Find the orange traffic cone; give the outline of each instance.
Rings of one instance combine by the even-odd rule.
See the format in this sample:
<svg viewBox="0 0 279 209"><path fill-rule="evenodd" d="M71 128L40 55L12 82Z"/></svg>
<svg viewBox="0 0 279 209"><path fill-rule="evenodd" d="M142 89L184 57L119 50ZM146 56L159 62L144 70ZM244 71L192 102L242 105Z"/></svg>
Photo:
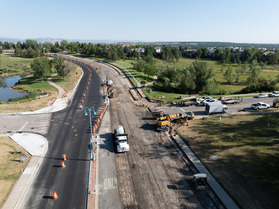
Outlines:
<svg viewBox="0 0 279 209"><path fill-rule="evenodd" d="M61 161L61 167L64 168L66 167L65 163L63 162L65 161Z"/></svg>
<svg viewBox="0 0 279 209"><path fill-rule="evenodd" d="M52 195L53 199L58 199L58 196L56 192L52 192L54 193Z"/></svg>
<svg viewBox="0 0 279 209"><path fill-rule="evenodd" d="M81 102L82 103L85 101L82 99Z"/></svg>
<svg viewBox="0 0 279 209"><path fill-rule="evenodd" d="M83 93L83 96L85 96L85 93Z"/></svg>
<svg viewBox="0 0 279 209"><path fill-rule="evenodd" d="M63 154L63 160L66 161L66 154Z"/></svg>

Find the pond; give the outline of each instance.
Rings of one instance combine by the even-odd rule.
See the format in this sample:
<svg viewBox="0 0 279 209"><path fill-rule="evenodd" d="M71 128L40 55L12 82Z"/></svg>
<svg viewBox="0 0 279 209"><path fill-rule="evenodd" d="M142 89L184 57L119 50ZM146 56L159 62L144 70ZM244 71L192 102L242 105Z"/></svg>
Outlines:
<svg viewBox="0 0 279 209"><path fill-rule="evenodd" d="M17 83L21 78L20 76L9 76L11 77L1 78L0 79L0 101L3 101L7 103L9 99L14 98L22 97L28 95L28 93L22 93L15 91L9 89L9 88Z"/></svg>

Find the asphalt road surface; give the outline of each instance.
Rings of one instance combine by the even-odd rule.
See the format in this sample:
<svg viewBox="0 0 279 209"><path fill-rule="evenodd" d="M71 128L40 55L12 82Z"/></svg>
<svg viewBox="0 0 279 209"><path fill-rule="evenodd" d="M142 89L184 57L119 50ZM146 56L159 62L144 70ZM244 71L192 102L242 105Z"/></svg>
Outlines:
<svg viewBox="0 0 279 209"><path fill-rule="evenodd" d="M89 146L90 140L89 117L84 115L84 109L82 110L78 108L82 99L84 100L83 107L95 107L96 112L104 106L104 98L101 85L102 81L92 67L89 68L83 65L81 65L84 71L84 75L70 106L64 110L53 114L51 118L50 128L47 135L45 136L49 142L49 148L41 167L28 195L27 201L23 208L28 208L41 209L45 208L60 209L64 208L75 209L85 208L86 204L87 188L87 178L89 166ZM62 169L61 164L62 154L66 154L67 160L65 161L66 167ZM58 199L54 200L50 197L55 190L58 195ZM96 115L92 120L96 120ZM85 93L85 97L83 97L83 93Z"/></svg>
<svg viewBox="0 0 279 209"><path fill-rule="evenodd" d="M128 142L130 146L130 151L126 153L120 153L115 155L115 160L117 172L117 184L122 208L150 208L154 209L171 208L224 208L219 201L209 189L205 191L196 191L193 186L192 179L194 172L190 165L183 155L178 147L174 144L166 133L161 133L155 132L154 120L151 119L151 114L143 107L139 105L142 101L136 102L131 98L129 91L131 87L129 81L122 75L118 75L114 70L107 70L108 74L108 79L113 79L114 83L114 87L118 90L116 97L110 100L111 124L111 129L114 130L118 124L122 125L129 136ZM100 201L100 208L103 208Z"/></svg>
<svg viewBox="0 0 279 209"><path fill-rule="evenodd" d="M272 110L272 109L276 111L278 110L278 108L274 108L272 107L274 98L269 98L271 97L265 98L258 98L246 97L241 99L239 104L225 104L228 108L228 114L234 114L240 111L240 110L249 111L255 111L251 109L251 105L255 103L262 102L269 104L271 106L270 110ZM206 112L205 111L205 106L201 105L196 105L185 107L184 107L180 105L174 105L172 106L160 106L157 108L161 111L163 111L168 114L172 114L181 112L185 112L189 115L192 111L196 116L208 116ZM221 114L223 113L219 114L217 115L223 115Z"/></svg>

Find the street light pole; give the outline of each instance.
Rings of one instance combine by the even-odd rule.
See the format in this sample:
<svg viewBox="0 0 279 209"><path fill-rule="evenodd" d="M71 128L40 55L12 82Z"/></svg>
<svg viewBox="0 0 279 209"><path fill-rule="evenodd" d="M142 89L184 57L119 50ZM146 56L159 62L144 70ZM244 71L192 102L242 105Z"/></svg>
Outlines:
<svg viewBox="0 0 279 209"><path fill-rule="evenodd" d="M93 156L92 160L95 161L94 147L93 144L93 134L92 129L93 129L92 125L91 110L93 114L93 115L97 115L96 114L94 107L93 106L89 108L90 107L87 107L85 108L85 112L84 115L87 116L89 115L90 123L91 138L90 147L90 161L91 159L91 152Z"/></svg>

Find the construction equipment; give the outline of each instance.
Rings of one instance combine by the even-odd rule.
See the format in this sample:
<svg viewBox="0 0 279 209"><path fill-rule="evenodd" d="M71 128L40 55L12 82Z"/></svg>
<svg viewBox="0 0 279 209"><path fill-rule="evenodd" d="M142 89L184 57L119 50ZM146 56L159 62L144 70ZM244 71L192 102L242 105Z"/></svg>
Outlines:
<svg viewBox="0 0 279 209"><path fill-rule="evenodd" d="M164 116L164 112L162 111L155 111L157 112L152 112L152 117L157 119L158 118Z"/></svg>
<svg viewBox="0 0 279 209"><path fill-rule="evenodd" d="M195 188L199 190L201 190L206 189L207 177L208 176L204 173L197 173L199 174L195 174L193 177L193 183L195 184Z"/></svg>
<svg viewBox="0 0 279 209"><path fill-rule="evenodd" d="M115 130L114 135L114 139L116 147L116 151L119 152L128 152L129 150L129 144L127 143L128 139L128 134L125 133L123 126L120 125L119 124Z"/></svg>
<svg viewBox="0 0 279 209"><path fill-rule="evenodd" d="M274 100L273 103L273 107L278 108L279 106L279 99L278 98Z"/></svg>
<svg viewBox="0 0 279 209"><path fill-rule="evenodd" d="M185 113L176 113L178 114L173 114L164 116L157 118L157 129L155 130L160 131L168 131L171 126L171 121L173 121L179 119L185 118L189 118L189 116Z"/></svg>
<svg viewBox="0 0 279 209"><path fill-rule="evenodd" d="M109 98L111 98L115 97L116 92L115 91L114 87L112 86L108 86L107 90L107 94Z"/></svg>

